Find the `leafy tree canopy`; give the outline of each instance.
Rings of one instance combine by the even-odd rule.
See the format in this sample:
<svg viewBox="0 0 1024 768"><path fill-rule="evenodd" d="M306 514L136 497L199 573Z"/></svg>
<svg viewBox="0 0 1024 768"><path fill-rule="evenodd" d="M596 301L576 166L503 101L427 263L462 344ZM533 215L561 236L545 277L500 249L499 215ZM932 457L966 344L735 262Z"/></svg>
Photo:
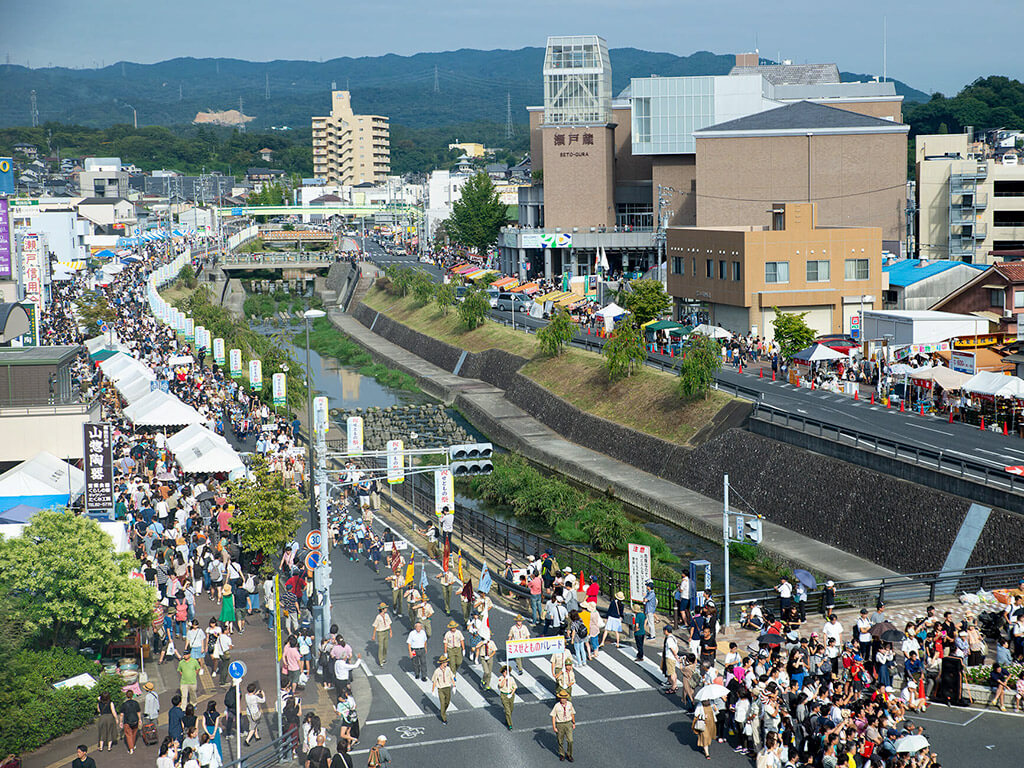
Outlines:
<svg viewBox="0 0 1024 768"><path fill-rule="evenodd" d="M634 280L630 285L631 291L624 291L620 293L620 299L623 307L632 313L634 321L640 325L659 317L668 311L671 306L671 299L664 289L661 281L653 279Z"/></svg>
<svg viewBox="0 0 1024 768"><path fill-rule="evenodd" d="M483 324L490 310L489 296L482 290L475 288L468 288L461 303L457 306L457 314L464 327L468 330L472 330Z"/></svg>
<svg viewBox="0 0 1024 768"><path fill-rule="evenodd" d="M804 319L808 313L785 313L774 307L776 316L772 321L775 332L775 340L779 344L781 356L788 361L794 354L811 345L818 334L807 325Z"/></svg>
<svg viewBox="0 0 1024 768"><path fill-rule="evenodd" d="M626 317L618 323L615 330L605 345L603 351L605 359L605 365L610 381L629 376L641 365L646 358L646 351L642 334L638 326L631 317Z"/></svg>
<svg viewBox="0 0 1024 768"><path fill-rule="evenodd" d="M537 331L537 338L543 354L549 357L555 357L562 353L564 345L568 344L573 339L575 332L575 326L565 308L558 308L548 325Z"/></svg>
<svg viewBox="0 0 1024 768"><path fill-rule="evenodd" d="M72 646L125 638L130 628L147 625L151 620L157 593L145 581L131 575L135 562L131 553L115 553L112 540L93 520L61 511L45 510L34 515L20 537L0 541L0 581L12 597L18 598L23 622L37 644Z"/></svg>
<svg viewBox="0 0 1024 768"><path fill-rule="evenodd" d="M680 364L680 374L679 391L684 398L693 399L700 397L706 398L714 381L714 375L721 367L721 347L716 340L699 334L693 336Z"/></svg>
<svg viewBox="0 0 1024 768"><path fill-rule="evenodd" d="M505 224L507 209L501 201L489 177L482 172L473 177L463 186L460 199L452 205L452 213L446 221L446 230L453 240L482 254L491 246L496 243L501 227Z"/></svg>

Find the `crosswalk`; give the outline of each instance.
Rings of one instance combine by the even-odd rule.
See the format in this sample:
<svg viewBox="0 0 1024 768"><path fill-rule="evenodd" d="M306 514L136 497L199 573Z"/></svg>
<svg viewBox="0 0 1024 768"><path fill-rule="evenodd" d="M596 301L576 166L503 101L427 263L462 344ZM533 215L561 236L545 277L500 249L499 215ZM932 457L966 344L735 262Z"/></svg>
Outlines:
<svg viewBox="0 0 1024 768"><path fill-rule="evenodd" d="M649 659L640 664L635 663L632 649L605 647L596 659L575 667L576 681L572 698L656 690L664 681L657 662ZM401 664L399 668L367 670L374 693L372 724L429 715L436 716L440 709L437 694L431 691L431 682L417 680ZM454 687L449 712L475 710L498 705L497 678L502 663L496 660L489 690L482 690L479 664L464 661ZM518 686L517 703L552 702L555 698L555 685L550 673L550 661L546 656L524 659L524 672L516 674L515 661L509 664Z"/></svg>

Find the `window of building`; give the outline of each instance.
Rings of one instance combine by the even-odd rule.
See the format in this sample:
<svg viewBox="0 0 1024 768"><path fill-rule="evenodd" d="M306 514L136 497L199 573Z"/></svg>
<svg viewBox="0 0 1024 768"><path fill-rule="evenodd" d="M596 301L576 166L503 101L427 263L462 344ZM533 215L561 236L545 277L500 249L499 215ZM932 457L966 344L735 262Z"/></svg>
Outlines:
<svg viewBox="0 0 1024 768"><path fill-rule="evenodd" d="M740 281L741 277L741 269L739 261L732 261L732 281Z"/></svg>
<svg viewBox="0 0 1024 768"><path fill-rule="evenodd" d="M616 226L634 229L653 229L654 224L652 203L617 203L616 208Z"/></svg>
<svg viewBox="0 0 1024 768"><path fill-rule="evenodd" d="M1014 290L1014 308L1024 308L1024 290Z"/></svg>
<svg viewBox="0 0 1024 768"><path fill-rule="evenodd" d="M869 279L869 259L845 259L845 280L865 280Z"/></svg>
<svg viewBox="0 0 1024 768"><path fill-rule="evenodd" d="M645 98L635 98L633 101L633 116L635 125L636 137L636 141L641 142L651 142L651 99L647 97Z"/></svg>
<svg viewBox="0 0 1024 768"><path fill-rule="evenodd" d="M992 307L1003 309L1004 305L1005 294L1003 289L989 289L990 305Z"/></svg>
<svg viewBox="0 0 1024 768"><path fill-rule="evenodd" d="M828 282L830 279L830 262L827 260L811 260L806 263L806 282Z"/></svg>
<svg viewBox="0 0 1024 768"><path fill-rule="evenodd" d="M714 259L706 259L706 278L714 278Z"/></svg>
<svg viewBox="0 0 1024 768"><path fill-rule="evenodd" d="M672 262L672 273L674 274L685 275L685 268L684 261L683 257L673 257Z"/></svg>
<svg viewBox="0 0 1024 768"><path fill-rule="evenodd" d="M789 283L789 263L785 261L777 262L765 262L765 282L773 284L784 283Z"/></svg>
<svg viewBox="0 0 1024 768"><path fill-rule="evenodd" d="M696 277L697 272L696 267L696 261L695 257L691 257L691 270L693 277Z"/></svg>
<svg viewBox="0 0 1024 768"><path fill-rule="evenodd" d="M719 260L719 279L723 280L727 280L727 262L724 260Z"/></svg>

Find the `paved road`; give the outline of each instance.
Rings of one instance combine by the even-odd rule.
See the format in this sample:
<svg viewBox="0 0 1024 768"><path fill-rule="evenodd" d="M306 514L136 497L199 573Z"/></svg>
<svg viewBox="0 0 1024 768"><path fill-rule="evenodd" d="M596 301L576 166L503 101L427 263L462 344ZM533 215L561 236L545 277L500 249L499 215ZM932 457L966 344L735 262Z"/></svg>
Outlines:
<svg viewBox="0 0 1024 768"><path fill-rule="evenodd" d="M555 694L546 659L526 661L525 674L517 677L519 688L511 732L506 727L497 693L481 690L479 666L463 664L449 712L449 726L440 723L436 698L429 693L429 684L414 682L404 642L410 628L404 616L395 622L388 662L381 668L376 661L376 645L369 641L369 628L380 600L390 604L390 592L381 574L375 574L364 561L352 562L334 553L334 613L348 642L363 655L371 692L369 709L360 713L367 719L354 761L358 765L379 733L386 735L395 764L477 766L486 753L486 765L515 767L555 758L557 749L549 718ZM703 765L707 762L695 751L689 716L681 707L678 698L660 693L662 678L653 644L647 647L648 660L640 664L626 644L617 651L610 642L595 661L578 670L573 702L577 710L576 761L586 765L634 764L639 746L648 765ZM1000 768L1019 765L1019 732L1024 723L1015 715L935 706L919 719L946 766L982 765ZM429 593L436 612L428 648L431 672L440 650L440 637L447 620L436 581L437 565L428 565ZM513 616L498 607L491 613L491 628L501 651ZM715 745L712 750L715 766L750 766L750 762L724 745Z"/></svg>
<svg viewBox="0 0 1024 768"><path fill-rule="evenodd" d="M940 451L949 462L961 459L973 461L995 472L999 482L1008 483L1011 476L1002 474L1006 465L1024 464L1024 441L959 423L949 423L945 418L920 415L887 408L879 404L872 405L869 399L854 401L850 396L803 388L796 389L786 381L771 381L769 369L761 379L756 368L748 368L742 375L730 367L719 372L717 378L723 385L739 386L756 391L761 403L790 414L818 420L844 428L899 442L906 446ZM373 259L382 266L392 264L415 265L424 269L439 281L444 271L432 265L419 263L414 255L401 256L385 252L378 244L368 240L368 249ZM515 313L515 323L535 329L547 323L522 313ZM508 323L512 320L511 313L493 310L491 315ZM671 365L674 359L664 355L650 355L650 360ZM600 345L604 341L593 336L579 335L579 339L593 345Z"/></svg>

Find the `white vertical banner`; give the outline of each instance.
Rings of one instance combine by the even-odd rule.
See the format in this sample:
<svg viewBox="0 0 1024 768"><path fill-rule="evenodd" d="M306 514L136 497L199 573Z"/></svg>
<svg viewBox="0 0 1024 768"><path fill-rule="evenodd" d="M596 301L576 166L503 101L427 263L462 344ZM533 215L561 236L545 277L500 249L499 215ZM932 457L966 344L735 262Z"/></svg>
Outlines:
<svg viewBox="0 0 1024 768"><path fill-rule="evenodd" d="M206 332L206 328L198 324L195 328L195 341L197 349L207 349Z"/></svg>
<svg viewBox="0 0 1024 768"><path fill-rule="evenodd" d="M262 390L262 367L261 360L257 359L249 360L249 380L251 389L258 392Z"/></svg>
<svg viewBox="0 0 1024 768"><path fill-rule="evenodd" d="M229 351L229 368L230 376L235 379L241 378L242 372L242 365L241 350L236 348Z"/></svg>
<svg viewBox="0 0 1024 768"><path fill-rule="evenodd" d="M185 316L184 321L184 336L186 341L194 341L195 335L195 327L193 318Z"/></svg>
<svg viewBox="0 0 1024 768"><path fill-rule="evenodd" d="M629 580L630 586L630 600L643 600L647 590L646 583L651 577L651 550L650 546L628 543L628 550Z"/></svg>
<svg viewBox="0 0 1024 768"><path fill-rule="evenodd" d="M387 444L387 480L389 484L395 484L404 482L404 458L403 454L404 446L402 440L390 440Z"/></svg>
<svg viewBox="0 0 1024 768"><path fill-rule="evenodd" d="M223 366L225 362L225 343L223 338L215 338L213 341L213 352L214 362L218 365Z"/></svg>
<svg viewBox="0 0 1024 768"><path fill-rule="evenodd" d="M325 436L328 428L328 413L329 409L328 398L324 396L313 398L313 431L316 436Z"/></svg>
<svg viewBox="0 0 1024 768"><path fill-rule="evenodd" d="M361 456L364 448L364 431L363 418L358 416L352 416L347 418L346 422L347 444L347 453L351 456Z"/></svg>
<svg viewBox="0 0 1024 768"><path fill-rule="evenodd" d="M454 492L453 475L450 469L440 469L434 471L434 479L435 513L441 516L445 507L450 510L454 509Z"/></svg>
<svg viewBox="0 0 1024 768"><path fill-rule="evenodd" d="M274 406L279 407L286 404L286 373L275 373L272 377L272 397Z"/></svg>

